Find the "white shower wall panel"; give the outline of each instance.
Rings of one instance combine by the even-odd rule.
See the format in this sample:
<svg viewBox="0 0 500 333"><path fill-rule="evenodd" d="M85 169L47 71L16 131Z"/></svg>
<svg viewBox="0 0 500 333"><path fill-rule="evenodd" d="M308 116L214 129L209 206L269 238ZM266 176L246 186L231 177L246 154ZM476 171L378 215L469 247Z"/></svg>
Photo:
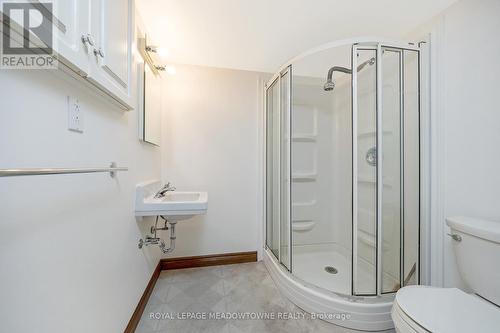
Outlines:
<svg viewBox="0 0 500 333"><path fill-rule="evenodd" d="M332 136L332 145L333 165L332 170L333 210L332 215L333 219L334 237L334 242L346 249L351 250L352 246L351 236L352 234L352 125L351 102L351 82L350 78L346 76L337 80L337 84L333 96Z"/></svg>
<svg viewBox="0 0 500 333"><path fill-rule="evenodd" d="M294 140L292 144L292 225L307 222L313 227L307 230L293 231L293 245L306 245L328 243L334 242L333 201L332 176L333 163L332 150L332 96L323 91L321 79L305 78L301 83L299 78L295 78L293 97L292 120L292 136Z"/></svg>

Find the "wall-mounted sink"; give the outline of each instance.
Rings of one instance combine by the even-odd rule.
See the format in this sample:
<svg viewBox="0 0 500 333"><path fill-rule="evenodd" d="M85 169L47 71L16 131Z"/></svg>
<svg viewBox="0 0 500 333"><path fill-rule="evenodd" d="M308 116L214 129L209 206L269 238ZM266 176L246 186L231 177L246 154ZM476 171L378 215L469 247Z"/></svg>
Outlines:
<svg viewBox="0 0 500 333"><path fill-rule="evenodd" d="M172 191L165 193L164 197L155 198L155 194L163 187L161 181L154 180L138 184L136 188L135 216L163 216L168 220L183 220L188 219L196 215L200 215L205 214L208 208L208 196L207 192L192 192Z"/></svg>

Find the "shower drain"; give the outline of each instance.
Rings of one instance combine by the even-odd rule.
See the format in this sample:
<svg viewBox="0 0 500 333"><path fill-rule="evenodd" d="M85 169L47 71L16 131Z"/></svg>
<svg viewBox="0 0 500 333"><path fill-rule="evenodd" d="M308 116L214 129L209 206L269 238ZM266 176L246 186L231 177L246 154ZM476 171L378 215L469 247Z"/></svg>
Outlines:
<svg viewBox="0 0 500 333"><path fill-rule="evenodd" d="M329 266L327 266L324 268L327 273L333 274L337 274L338 272L338 271L335 267Z"/></svg>

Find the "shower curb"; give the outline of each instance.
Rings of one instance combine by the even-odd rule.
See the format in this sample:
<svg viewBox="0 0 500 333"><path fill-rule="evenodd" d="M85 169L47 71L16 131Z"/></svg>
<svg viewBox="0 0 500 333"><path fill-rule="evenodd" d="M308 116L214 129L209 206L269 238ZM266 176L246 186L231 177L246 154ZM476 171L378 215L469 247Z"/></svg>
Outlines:
<svg viewBox="0 0 500 333"><path fill-rule="evenodd" d="M389 296L377 297L356 297L345 295L339 295L321 288L310 285L305 282L295 278L281 265L274 259L272 254L266 249L263 254L263 261L278 289L283 295L300 308L309 313L322 314L350 315L347 320L334 318L319 318L333 324L350 329L373 332L382 332L393 331L394 325L391 317L392 299L389 301ZM378 302L372 302L382 298L387 298L387 301Z"/></svg>

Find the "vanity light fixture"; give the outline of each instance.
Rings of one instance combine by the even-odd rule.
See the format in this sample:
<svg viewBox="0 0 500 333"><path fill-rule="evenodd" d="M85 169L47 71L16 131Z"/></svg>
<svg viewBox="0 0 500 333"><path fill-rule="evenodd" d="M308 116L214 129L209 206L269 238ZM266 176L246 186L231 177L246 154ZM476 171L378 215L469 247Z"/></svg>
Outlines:
<svg viewBox="0 0 500 333"><path fill-rule="evenodd" d="M155 75L159 75L159 72L164 71L169 72L165 65L160 65L157 63L161 63L160 58L162 59L166 57L168 53L165 48L153 45L149 45L147 35L143 37L138 39L138 50L145 62L149 67L154 74Z"/></svg>

